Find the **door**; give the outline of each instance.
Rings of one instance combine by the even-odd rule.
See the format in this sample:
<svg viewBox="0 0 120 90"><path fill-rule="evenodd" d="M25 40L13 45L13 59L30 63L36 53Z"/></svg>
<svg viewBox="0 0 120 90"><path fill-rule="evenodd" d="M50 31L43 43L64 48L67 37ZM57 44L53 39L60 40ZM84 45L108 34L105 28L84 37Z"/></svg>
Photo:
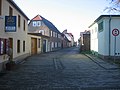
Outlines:
<svg viewBox="0 0 120 90"><path fill-rule="evenodd" d="M37 54L37 38L31 38L31 54Z"/></svg>
<svg viewBox="0 0 120 90"><path fill-rule="evenodd" d="M46 52L46 40L43 40L43 52Z"/></svg>

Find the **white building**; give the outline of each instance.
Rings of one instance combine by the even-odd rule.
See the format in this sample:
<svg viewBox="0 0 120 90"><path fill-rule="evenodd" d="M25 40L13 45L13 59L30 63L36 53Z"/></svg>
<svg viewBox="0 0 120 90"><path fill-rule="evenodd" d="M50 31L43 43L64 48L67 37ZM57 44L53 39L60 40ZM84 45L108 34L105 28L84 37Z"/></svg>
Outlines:
<svg viewBox="0 0 120 90"><path fill-rule="evenodd" d="M115 56L117 57L115 58L120 58L120 35L116 36L116 46L115 43L115 37L112 33L112 31L115 29L118 29L120 32L120 15L101 15L101 16L97 18L94 22L94 23L89 26L91 34L91 50L93 54L96 54L102 58L104 59L108 58L106 59L113 58ZM120 33L116 31L117 32L113 32L114 33L117 34L115 33Z"/></svg>

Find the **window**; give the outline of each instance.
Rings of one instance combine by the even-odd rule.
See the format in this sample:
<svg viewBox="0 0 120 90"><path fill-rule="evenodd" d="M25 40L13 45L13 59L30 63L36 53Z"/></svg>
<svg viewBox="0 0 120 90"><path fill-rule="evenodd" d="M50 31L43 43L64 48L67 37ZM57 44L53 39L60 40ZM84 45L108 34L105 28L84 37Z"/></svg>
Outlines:
<svg viewBox="0 0 120 90"><path fill-rule="evenodd" d="M53 37L55 37L55 32L53 32Z"/></svg>
<svg viewBox="0 0 120 90"><path fill-rule="evenodd" d="M36 22L34 20L33 25L33 27L36 27Z"/></svg>
<svg viewBox="0 0 120 90"><path fill-rule="evenodd" d="M17 53L20 53L20 40L18 40L17 43Z"/></svg>
<svg viewBox="0 0 120 90"><path fill-rule="evenodd" d="M61 38L61 36L62 35L58 34L58 38Z"/></svg>
<svg viewBox="0 0 120 90"><path fill-rule="evenodd" d="M3 39L1 39L0 42L0 54L4 54L4 49L5 49L4 45L5 43Z"/></svg>
<svg viewBox="0 0 120 90"><path fill-rule="evenodd" d="M25 32L25 21L24 19L23 29Z"/></svg>
<svg viewBox="0 0 120 90"><path fill-rule="evenodd" d="M57 33L55 31L55 37L57 37Z"/></svg>
<svg viewBox="0 0 120 90"><path fill-rule="evenodd" d="M58 46L59 47L61 47L61 43L59 41Z"/></svg>
<svg viewBox="0 0 120 90"><path fill-rule="evenodd" d="M9 16L12 16L13 14L13 10L10 6L9 8Z"/></svg>
<svg viewBox="0 0 120 90"><path fill-rule="evenodd" d="M2 0L0 0L0 16L2 13Z"/></svg>
<svg viewBox="0 0 120 90"><path fill-rule="evenodd" d="M55 46L57 49L57 42L55 42Z"/></svg>
<svg viewBox="0 0 120 90"><path fill-rule="evenodd" d="M53 33L51 30L51 36L52 38Z"/></svg>
<svg viewBox="0 0 120 90"><path fill-rule="evenodd" d="M18 16L18 27L20 27L20 18L21 18L19 14Z"/></svg>
<svg viewBox="0 0 120 90"><path fill-rule="evenodd" d="M25 41L23 41L23 52L25 52Z"/></svg>
<svg viewBox="0 0 120 90"><path fill-rule="evenodd" d="M33 23L33 27L41 26L41 21L34 21Z"/></svg>
<svg viewBox="0 0 120 90"><path fill-rule="evenodd" d="M54 48L54 42L52 42L52 48Z"/></svg>
<svg viewBox="0 0 120 90"><path fill-rule="evenodd" d="M37 26L41 26L41 21L37 21Z"/></svg>
<svg viewBox="0 0 120 90"><path fill-rule="evenodd" d="M103 20L102 22L98 24L98 31L101 32L103 31Z"/></svg>
<svg viewBox="0 0 120 90"><path fill-rule="evenodd" d="M0 56L2 54L6 54L8 50L8 39L6 39L0 38Z"/></svg>

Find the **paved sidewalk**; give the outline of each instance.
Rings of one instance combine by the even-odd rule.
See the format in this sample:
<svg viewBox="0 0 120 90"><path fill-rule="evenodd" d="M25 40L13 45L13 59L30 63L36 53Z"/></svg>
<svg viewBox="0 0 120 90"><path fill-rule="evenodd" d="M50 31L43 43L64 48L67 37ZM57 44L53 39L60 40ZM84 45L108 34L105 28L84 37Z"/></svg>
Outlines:
<svg viewBox="0 0 120 90"><path fill-rule="evenodd" d="M86 56L90 58L90 59L101 67L108 70L116 69L120 69L120 67L117 65L113 63L108 62L97 57L89 54L85 54Z"/></svg>

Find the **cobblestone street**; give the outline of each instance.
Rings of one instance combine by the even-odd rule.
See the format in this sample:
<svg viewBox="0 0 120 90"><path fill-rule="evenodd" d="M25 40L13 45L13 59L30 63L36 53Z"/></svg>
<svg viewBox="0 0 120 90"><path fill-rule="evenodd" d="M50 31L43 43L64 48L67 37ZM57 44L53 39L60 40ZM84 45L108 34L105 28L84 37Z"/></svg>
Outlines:
<svg viewBox="0 0 120 90"><path fill-rule="evenodd" d="M96 59L92 60L86 56L82 54L79 54L78 49L79 48L71 47L73 48L69 48L54 52L53 52L42 54L35 55L27 58L26 61L23 62L17 66L14 70L10 71L6 71L3 76L0 76L0 90L120 90L120 70L118 66L104 61L99 59L99 60Z"/></svg>

